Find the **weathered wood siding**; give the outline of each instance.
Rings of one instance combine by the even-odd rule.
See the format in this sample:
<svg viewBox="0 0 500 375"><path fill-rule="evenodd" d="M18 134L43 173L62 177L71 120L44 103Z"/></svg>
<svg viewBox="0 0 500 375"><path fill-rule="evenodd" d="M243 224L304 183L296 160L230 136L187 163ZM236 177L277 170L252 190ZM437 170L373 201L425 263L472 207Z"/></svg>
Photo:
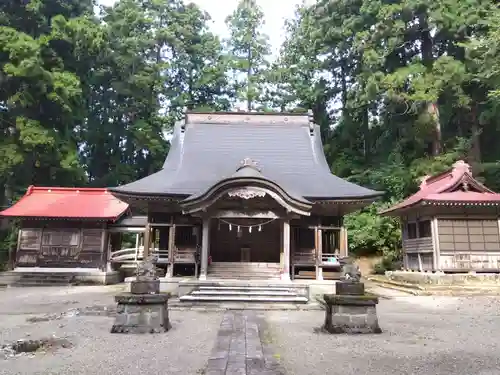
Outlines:
<svg viewBox="0 0 500 375"><path fill-rule="evenodd" d="M424 238L404 239L403 242L403 247L406 264L406 268L413 270L433 270L433 242L432 237L422 237Z"/></svg>
<svg viewBox="0 0 500 375"><path fill-rule="evenodd" d="M433 244L432 237L423 237L425 238L405 239L404 238L403 243L404 251L407 253L426 252L433 252Z"/></svg>
<svg viewBox="0 0 500 375"><path fill-rule="evenodd" d="M95 224L85 223L74 223L72 227L70 223L59 223L55 222L51 225L38 222L26 222L22 225L16 257L16 265L20 267L73 267L96 268L103 267L106 260L107 242L104 237L106 233L103 227Z"/></svg>
<svg viewBox="0 0 500 375"><path fill-rule="evenodd" d="M498 221L496 217L487 219L438 219L439 248L440 250L439 265L442 270L495 270L500 269L500 242Z"/></svg>

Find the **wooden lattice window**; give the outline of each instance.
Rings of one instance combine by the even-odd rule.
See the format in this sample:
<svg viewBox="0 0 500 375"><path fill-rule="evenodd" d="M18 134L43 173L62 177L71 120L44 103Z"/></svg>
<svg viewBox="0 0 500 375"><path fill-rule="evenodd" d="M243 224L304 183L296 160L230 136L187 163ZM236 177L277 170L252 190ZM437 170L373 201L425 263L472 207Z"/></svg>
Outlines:
<svg viewBox="0 0 500 375"><path fill-rule="evenodd" d="M80 230L44 230L42 238L42 246L78 246L80 242Z"/></svg>
<svg viewBox="0 0 500 375"><path fill-rule="evenodd" d="M315 246L314 231L313 229L305 228L297 228L296 231L296 235L297 247L300 249L305 249L314 248Z"/></svg>
<svg viewBox="0 0 500 375"><path fill-rule="evenodd" d="M417 238L417 227L416 223L412 222L414 223L408 223L407 226L407 239L413 239Z"/></svg>
<svg viewBox="0 0 500 375"><path fill-rule="evenodd" d="M190 226L176 226L175 237L175 245L178 247L195 247L197 244L197 234L198 232L196 227Z"/></svg>
<svg viewBox="0 0 500 375"><path fill-rule="evenodd" d="M430 220L424 220L418 222L418 237L421 238L425 238L432 237L431 222Z"/></svg>
<svg viewBox="0 0 500 375"><path fill-rule="evenodd" d="M23 250L39 250L40 247L41 229L35 229L21 229L19 248Z"/></svg>

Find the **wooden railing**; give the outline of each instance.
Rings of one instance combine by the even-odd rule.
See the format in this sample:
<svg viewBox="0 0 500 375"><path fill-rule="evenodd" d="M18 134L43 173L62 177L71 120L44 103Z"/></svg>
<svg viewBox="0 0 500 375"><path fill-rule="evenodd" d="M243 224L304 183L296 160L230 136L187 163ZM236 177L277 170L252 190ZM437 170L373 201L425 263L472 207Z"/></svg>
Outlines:
<svg viewBox="0 0 500 375"><path fill-rule="evenodd" d="M126 264L127 263L135 263L143 260L144 247L142 246L136 248L130 248L122 249L112 252L111 252L109 260L114 263ZM168 250L161 250L157 248L153 248L155 249L150 249L151 253L158 255L158 263L168 263Z"/></svg>
<svg viewBox="0 0 500 375"><path fill-rule="evenodd" d="M177 263L191 263L193 264L197 262L196 257L197 249L193 247L188 247L186 248L176 248L174 254L174 262Z"/></svg>
<svg viewBox="0 0 500 375"><path fill-rule="evenodd" d="M298 265L316 265L316 254L314 250L308 251L294 252L292 260L293 260L293 264ZM328 267L329 266L335 267L336 266L341 266L338 262L338 255L331 253L322 253L319 265ZM337 259L337 262L331 262L332 258Z"/></svg>
<svg viewBox="0 0 500 375"><path fill-rule="evenodd" d="M126 264L127 263L135 263L143 260L143 255L144 247L143 246L136 248L128 248L115 251L110 254L110 261L114 263ZM197 248L176 248L174 252L174 263L196 263L196 258ZM169 263L169 254L168 250L161 250L155 247L154 249L150 249L151 253L158 255L158 264L164 264Z"/></svg>
<svg viewBox="0 0 500 375"><path fill-rule="evenodd" d="M320 266L325 267L340 267L340 264L338 260L338 255L337 255L333 253L322 253L321 262L320 261ZM334 257L335 261L332 261Z"/></svg>
<svg viewBox="0 0 500 375"><path fill-rule="evenodd" d="M302 265L315 265L316 263L316 259L315 252L316 251L313 250L309 251L304 251L294 252L292 258L293 264Z"/></svg>

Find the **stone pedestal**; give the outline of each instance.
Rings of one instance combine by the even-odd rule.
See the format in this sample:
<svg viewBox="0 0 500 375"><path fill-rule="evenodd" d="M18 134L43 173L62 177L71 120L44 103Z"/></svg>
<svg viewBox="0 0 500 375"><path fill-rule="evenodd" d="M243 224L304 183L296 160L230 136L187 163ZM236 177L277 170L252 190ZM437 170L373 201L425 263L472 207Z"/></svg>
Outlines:
<svg viewBox="0 0 500 375"><path fill-rule="evenodd" d="M133 294L158 294L160 291L160 281L159 279L153 280L144 280L138 279L140 280L136 280L132 281L130 286L131 290L130 292Z"/></svg>
<svg viewBox="0 0 500 375"><path fill-rule="evenodd" d="M169 320L168 305L169 294L142 294L124 293L114 297L118 305L116 318L110 333L136 333L140 334L149 333L159 333L168 331L171 327Z"/></svg>
<svg viewBox="0 0 500 375"><path fill-rule="evenodd" d="M335 294L340 295L364 295L365 292L364 283L359 282L343 281L338 281L335 285Z"/></svg>
<svg viewBox="0 0 500 375"><path fill-rule="evenodd" d="M354 334L373 333L381 333L376 312L376 305L378 302L378 298L374 296L360 295L339 295L325 294L324 299L326 304L324 330L330 333L350 333Z"/></svg>

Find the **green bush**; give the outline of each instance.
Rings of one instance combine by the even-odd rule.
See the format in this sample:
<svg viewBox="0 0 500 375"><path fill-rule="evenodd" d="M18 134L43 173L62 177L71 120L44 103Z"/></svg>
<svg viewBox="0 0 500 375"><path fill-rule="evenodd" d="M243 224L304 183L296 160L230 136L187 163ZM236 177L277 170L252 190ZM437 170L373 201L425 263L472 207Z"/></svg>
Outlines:
<svg viewBox="0 0 500 375"><path fill-rule="evenodd" d="M384 256L381 261L375 265L373 270L375 274L381 275L385 274L386 271L391 271L398 270L402 268L402 262L400 259L394 258L390 256Z"/></svg>
<svg viewBox="0 0 500 375"><path fill-rule="evenodd" d="M375 203L357 213L345 216L344 224L347 228L349 247L350 253L358 256L367 255L377 255L390 256L395 259L399 258L401 245L401 231L398 219L390 217L383 217L378 214L379 211L394 204L394 202L386 203Z"/></svg>

